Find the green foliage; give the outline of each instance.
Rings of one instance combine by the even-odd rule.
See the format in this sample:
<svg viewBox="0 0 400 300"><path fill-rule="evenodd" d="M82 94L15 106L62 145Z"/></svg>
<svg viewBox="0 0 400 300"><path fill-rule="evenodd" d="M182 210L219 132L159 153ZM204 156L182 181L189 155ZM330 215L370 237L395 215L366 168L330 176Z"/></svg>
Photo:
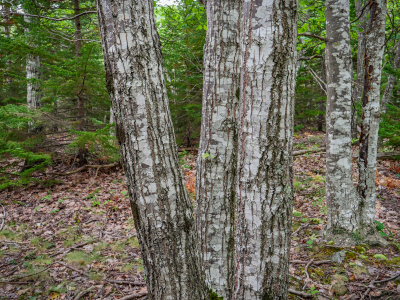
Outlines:
<svg viewBox="0 0 400 300"><path fill-rule="evenodd" d="M386 237L390 235L391 236L393 236L392 232L382 223L376 220L375 219L376 227L376 228L382 237ZM386 231L390 234L385 233L384 230L388 230Z"/></svg>
<svg viewBox="0 0 400 300"><path fill-rule="evenodd" d="M218 294L211 289L209 289L209 294L210 300L221 300L225 299L223 297L219 297Z"/></svg>
<svg viewBox="0 0 400 300"><path fill-rule="evenodd" d="M383 115L382 121L380 124L379 132L379 136L384 139L384 145L391 148L396 149L400 147L400 108L397 106L388 104L387 113Z"/></svg>

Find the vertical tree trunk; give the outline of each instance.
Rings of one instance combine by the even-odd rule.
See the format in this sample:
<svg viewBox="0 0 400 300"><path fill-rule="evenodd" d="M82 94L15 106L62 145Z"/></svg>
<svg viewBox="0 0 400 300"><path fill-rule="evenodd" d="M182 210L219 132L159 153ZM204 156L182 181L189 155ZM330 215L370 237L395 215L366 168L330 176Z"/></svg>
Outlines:
<svg viewBox="0 0 400 300"><path fill-rule="evenodd" d="M365 242L383 242L374 230L376 150L379 112L379 90L381 65L377 62L382 60L381 52L384 39L380 35L379 31L382 25L384 31L385 25L375 20L373 24L377 27L371 31L367 32L365 48L365 66L367 82L364 89L367 93L363 100L363 126L360 143L362 148L367 149L366 154L361 153L366 150L361 149L359 163L360 181L357 191L353 184L352 175L351 128L351 86L352 74L351 69L349 0L326 0L327 35L328 39L326 50L328 98L327 103L327 124L326 197L328 212L327 238L343 245L353 244L355 235L365 238ZM383 18L373 12L371 16L380 20ZM371 32L375 38L371 38ZM379 7L383 9L380 3Z"/></svg>
<svg viewBox="0 0 400 300"><path fill-rule="evenodd" d="M10 38L11 31L10 20L10 15L9 15L11 8L10 10L10 5L7 1L3 0L1 1L2 7L3 12L4 10L4 35L6 39ZM8 86L12 81L12 77L10 75L11 68L12 62L9 58L6 62L6 67L5 82Z"/></svg>
<svg viewBox="0 0 400 300"><path fill-rule="evenodd" d="M343 232L351 232L359 229L360 219L359 205L360 199L353 184L352 175L351 126L351 87L352 81L350 35L350 7L349 0L329 0L325 1L326 9L326 23L328 40L326 44L327 92L326 124L327 130L326 172L326 194L328 222L327 228L328 236L335 236Z"/></svg>
<svg viewBox="0 0 400 300"><path fill-rule="evenodd" d="M243 6L243 22L242 51L239 117L237 211L236 240L236 258L235 299L287 299L289 257L293 198L292 149L294 98L296 71L297 7L297 0L263 1L245 0Z"/></svg>
<svg viewBox="0 0 400 300"><path fill-rule="evenodd" d="M382 60L384 51L386 16L386 0L373 0L370 6L369 12L370 16L369 21L369 26L366 32L366 36L364 66L364 90L362 102L363 110L360 140L360 152L358 161L359 175L359 179L358 190L363 200L361 204L362 212L362 222L366 231L374 233L375 206L376 196L375 190L376 188L375 184L377 157L379 123L381 119L380 102L380 90L382 67Z"/></svg>
<svg viewBox="0 0 400 300"><path fill-rule="evenodd" d="M358 135L358 118L356 108L356 103L360 103L363 92L364 80L364 65L365 43L365 35L367 28L367 18L368 14L367 12L368 8L364 8L369 0L355 0L355 8L357 17L363 14L358 21L358 33L357 31L358 41L357 63L356 70L356 81L353 86L352 93L352 113L351 117L352 125L352 137L356 138ZM352 77L353 80L353 74Z"/></svg>
<svg viewBox="0 0 400 300"><path fill-rule="evenodd" d="M117 137L119 141L122 160L127 181L134 220L142 253L149 299L208 299L208 293L201 269L200 257L193 213L193 207L183 183L165 84L160 40L157 32L152 0L98 0L97 5L106 72L106 84L112 103L115 119Z"/></svg>
<svg viewBox="0 0 400 300"><path fill-rule="evenodd" d="M39 107L42 94L41 93L41 86L39 81L41 74L40 67L41 69L41 61L39 56L32 54L28 54L26 60L26 67L27 89L27 104L29 108L35 109ZM25 32L29 40L30 25L32 20L28 17L24 17L25 22L27 23L27 27L25 28Z"/></svg>
<svg viewBox="0 0 400 300"><path fill-rule="evenodd" d="M319 102L319 109L321 112L325 110L325 102L323 98L325 96L325 92L323 88L321 86L321 98ZM322 74L321 78L323 82L326 82L326 70L325 59L323 58L321 62L321 74ZM323 129L324 119L325 119L323 114L319 114L318 117L318 131L323 131Z"/></svg>
<svg viewBox="0 0 400 300"><path fill-rule="evenodd" d="M386 87L382 100L381 105L382 113L386 113L387 107L386 105L389 103L392 96L392 93L396 77L392 75L388 75L388 81ZM400 37L397 45L397 49L392 68L396 70L400 67Z"/></svg>
<svg viewBox="0 0 400 300"><path fill-rule="evenodd" d="M232 293L234 274L234 235L237 153L237 118L239 98L240 48L240 23L241 1L208 0L207 5L207 35L204 50L204 75L202 123L200 145L197 163L196 184L196 225L199 236L203 268L206 274L206 280L210 288L225 299L232 299Z"/></svg>
<svg viewBox="0 0 400 300"><path fill-rule="evenodd" d="M76 57L80 57L82 56L81 52L82 42L81 44L82 37L81 28L80 17L78 17L74 19L75 27L75 55ZM84 116L84 101L83 88L83 84L80 84L78 90L77 94L78 102L77 101L78 119L79 117L81 123L81 127L83 128ZM77 15L80 13L79 0L73 0L74 8L74 14Z"/></svg>

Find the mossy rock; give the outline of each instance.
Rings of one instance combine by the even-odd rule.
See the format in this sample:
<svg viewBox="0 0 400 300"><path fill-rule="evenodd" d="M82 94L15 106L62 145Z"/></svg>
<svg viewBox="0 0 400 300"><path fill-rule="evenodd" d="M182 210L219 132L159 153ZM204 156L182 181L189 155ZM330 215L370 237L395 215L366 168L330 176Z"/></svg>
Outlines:
<svg viewBox="0 0 400 300"><path fill-rule="evenodd" d="M357 275L361 274L365 274L368 275L369 273L368 269L364 266L363 266L356 265L351 267L352 272Z"/></svg>
<svg viewBox="0 0 400 300"><path fill-rule="evenodd" d="M333 294L337 296L343 296L347 294L347 289L345 285L341 283L337 283L333 285L332 285L331 289Z"/></svg>
<svg viewBox="0 0 400 300"><path fill-rule="evenodd" d="M340 283L344 283L349 281L349 280L345 275L339 274L336 274L332 275L332 278L336 280Z"/></svg>

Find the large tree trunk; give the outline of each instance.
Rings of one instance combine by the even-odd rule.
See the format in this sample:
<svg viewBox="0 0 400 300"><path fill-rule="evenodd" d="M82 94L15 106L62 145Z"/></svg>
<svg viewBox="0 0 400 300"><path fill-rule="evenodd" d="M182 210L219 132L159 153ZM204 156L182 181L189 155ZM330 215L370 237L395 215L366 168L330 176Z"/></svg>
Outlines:
<svg viewBox="0 0 400 300"><path fill-rule="evenodd" d="M352 137L356 138L358 135L358 118L356 108L356 103L360 103L363 92L364 80L364 65L365 43L365 35L367 28L368 24L367 22L368 10L365 6L369 0L355 0L355 8L357 17L362 14L358 21L358 33L357 31L358 41L357 63L356 70L356 81L353 86L352 93L352 132Z"/></svg>
<svg viewBox="0 0 400 300"><path fill-rule="evenodd" d="M239 100L240 54L240 15L242 3L238 1L208 0L207 4L207 35L204 50L204 68L203 103L201 137L197 163L196 181L196 225L200 240L203 268L206 274L206 280L210 288L225 299L232 299L232 293L234 274L234 235L237 153L237 117Z"/></svg>
<svg viewBox="0 0 400 300"><path fill-rule="evenodd" d="M382 67L382 60L384 51L386 16L386 0L373 0L370 6L369 13L369 26L366 32L365 54L364 65L364 90L362 102L363 110L360 140L360 152L358 161L359 177L358 191L362 197L361 207L362 211L361 221L365 231L373 233L375 228L375 204L376 198L375 187L379 124L381 119L380 102L380 90Z"/></svg>
<svg viewBox="0 0 400 300"><path fill-rule="evenodd" d="M351 130L351 87L352 81L350 35L350 7L349 0L329 0L325 1L326 8L327 40L326 47L327 87L326 131L327 135L326 168L326 197L328 221L327 230L329 238L343 232L355 232L360 227L360 216L359 207L360 199L353 184L352 173Z"/></svg>
<svg viewBox="0 0 400 300"><path fill-rule="evenodd" d="M294 98L296 72L297 0L271 1L261 1L245 0L243 5L242 58L240 91L239 128L236 244L236 267L235 299L287 299L289 276L288 272L293 198L292 148Z"/></svg>
<svg viewBox="0 0 400 300"><path fill-rule="evenodd" d="M28 54L26 60L26 67L27 89L27 104L29 108L35 109L40 107L40 102L42 94L41 91L40 79L41 73L41 61L39 56L32 54ZM30 28L29 27L32 20L28 17L23 17L28 26L25 29L25 33L29 39Z"/></svg>
<svg viewBox="0 0 400 300"><path fill-rule="evenodd" d="M180 168L172 121L171 120L165 83L160 40L157 32L152 0L98 0L97 5L106 72L106 84L112 103L115 119L117 137L119 141L122 160L126 177L135 224L142 253L149 299L208 299L208 293L201 268L200 257L193 213L193 207L184 185Z"/></svg>
<svg viewBox="0 0 400 300"><path fill-rule="evenodd" d="M1 3L1 9L3 10L4 18L3 16L4 24L4 38L9 39L11 34L10 15L11 8L10 7L10 3L7 2L9 1L2 0ZM8 86L12 81L12 77L10 75L12 62L9 58L6 62L5 82Z"/></svg>
<svg viewBox="0 0 400 300"><path fill-rule="evenodd" d="M392 96L392 93L396 77L392 75L388 75L388 80L384 94L382 98L381 107L382 113L386 113L387 108L387 104L389 103ZM392 68L396 70L400 67L400 37L397 45L397 49L395 57L393 63Z"/></svg>

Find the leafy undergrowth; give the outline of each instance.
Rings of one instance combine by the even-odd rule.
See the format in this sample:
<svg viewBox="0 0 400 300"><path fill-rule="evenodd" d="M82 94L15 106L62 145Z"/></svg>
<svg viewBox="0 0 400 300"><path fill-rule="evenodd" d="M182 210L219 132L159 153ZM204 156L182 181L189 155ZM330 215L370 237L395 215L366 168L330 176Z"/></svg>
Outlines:
<svg viewBox="0 0 400 300"><path fill-rule="evenodd" d="M98 170L97 175L95 169L56 178L59 182L51 187L31 186L27 188L1 192L0 199L6 210L6 223L0 234L0 299L98 299L117 299L137 293L145 296L146 290L140 251L133 223L123 174L120 168ZM316 299L400 299L400 278L381 283L372 282L391 278L400 271L400 254L398 249L400 238L399 220L400 206L400 164L388 161L378 162L377 191L378 198L376 218L378 227L393 246L385 248L375 248L361 243L356 247L343 249L323 240L323 231L326 223L325 182L325 153L315 152L294 157L294 179L295 197L290 272L291 288L303 293L301 297L290 294L290 299L303 299L307 296ZM186 184L192 199L194 198L196 156L183 152L180 156ZM298 133L295 138L296 150L313 149L322 146L323 138L317 134ZM357 175L355 167L354 177L356 182Z"/></svg>

